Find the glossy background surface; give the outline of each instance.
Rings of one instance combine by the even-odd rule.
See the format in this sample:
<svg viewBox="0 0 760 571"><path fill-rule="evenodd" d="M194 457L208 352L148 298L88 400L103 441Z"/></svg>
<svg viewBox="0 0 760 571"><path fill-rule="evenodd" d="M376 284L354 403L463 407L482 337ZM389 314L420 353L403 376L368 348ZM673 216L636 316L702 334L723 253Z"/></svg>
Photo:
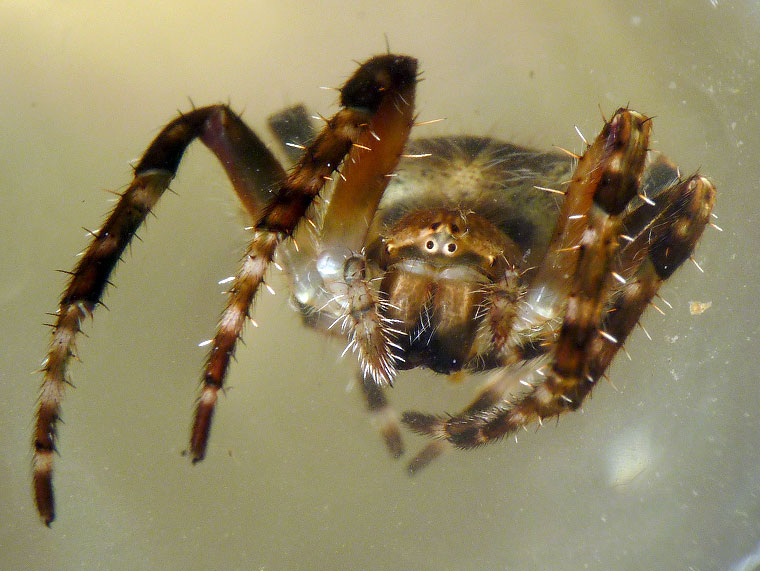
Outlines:
<svg viewBox="0 0 760 571"><path fill-rule="evenodd" d="M203 2L5 2L0 5L0 107L3 125L0 140L0 328L4 334L0 358L0 568L55 569L550 568L554 569L745 568L760 539L760 398L757 391L758 299L760 140L757 109L760 13L754 3L686 0L678 2L589 2L582 12L563 3L501 2L439 6L398 3L223 2L213 9ZM417 95L421 120L447 118L443 124L419 128L424 135L466 132L504 137L523 144L581 150L574 124L590 138L601 126L599 106L608 114L623 104L655 116L654 144L689 171L699 168L717 183L720 233L709 228L695 256L705 273L688 263L661 292L673 306L665 318L651 310L643 320L654 341L636 331L610 373L616 388L601 386L579 414L497 445L445 458L413 480L384 451L351 385L352 363L337 359L343 346L300 327L281 282L276 297L263 292L256 313L260 328L248 330L215 422L209 456L194 468L182 457L204 351L196 344L211 336L223 299L218 281L233 273L245 242L244 221L220 169L201 145L192 147L173 187L179 196L167 194L114 278L115 284L79 346L83 363L72 368L76 390L67 392L56 476L59 516L50 531L38 522L29 493L31 420L39 378L34 374L47 344L44 312L53 311L66 277L53 270L71 268L86 239L82 227L96 228L111 205L108 190L129 181L130 164L177 109L228 100L258 132L274 110L302 100L325 116L335 111L335 93L317 87L340 85L358 61L385 50L385 33L393 50L417 55L425 74ZM425 372L403 375L391 396L400 409L456 410L476 385L454 386ZM703 315L690 316L689 301L713 302ZM411 451L423 441L409 436Z"/></svg>

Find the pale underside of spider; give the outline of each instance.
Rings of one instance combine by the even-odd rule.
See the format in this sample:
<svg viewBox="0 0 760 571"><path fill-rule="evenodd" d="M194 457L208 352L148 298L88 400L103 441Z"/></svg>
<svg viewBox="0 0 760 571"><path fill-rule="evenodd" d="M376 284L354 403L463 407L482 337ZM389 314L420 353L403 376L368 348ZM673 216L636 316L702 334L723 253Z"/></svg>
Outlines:
<svg viewBox="0 0 760 571"><path fill-rule="evenodd" d="M673 164L649 151L650 119L627 108L616 111L580 157L541 152L474 135L407 142L413 124L418 62L411 57L388 54L365 61L341 89L341 109L315 135L302 107L274 115L269 124L294 165L288 172L259 139L225 104L201 108L178 117L160 132L136 166L134 179L75 267L54 318L50 348L42 366L43 381L34 436L33 482L37 509L48 526L55 518L52 471L60 404L81 323L100 303L111 273L134 234L174 177L186 147L197 137L220 159L245 210L250 214L252 239L232 284L207 360L190 439L190 454L194 462L204 458L217 396L253 301L271 262L286 270L295 304L310 326L347 338L346 350L357 353L360 383L369 409L378 419L388 449L396 457L403 451L399 421L435 439L408 464L413 474L447 447L470 448L490 442L531 423L578 409L604 373L664 280L689 258L710 217L716 190L709 180L697 174L682 180ZM383 394L401 369L424 367L447 374L463 370L495 370L473 403L457 414L442 416L413 412L395 415Z"/></svg>

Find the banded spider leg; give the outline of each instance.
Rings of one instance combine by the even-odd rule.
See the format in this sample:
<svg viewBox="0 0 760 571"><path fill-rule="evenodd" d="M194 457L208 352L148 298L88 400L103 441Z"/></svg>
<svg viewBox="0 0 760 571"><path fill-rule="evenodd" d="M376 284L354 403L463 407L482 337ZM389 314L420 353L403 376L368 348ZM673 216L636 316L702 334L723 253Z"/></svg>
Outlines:
<svg viewBox="0 0 760 571"><path fill-rule="evenodd" d="M199 108L170 122L151 143L135 170L135 177L102 227L93 234L93 239L74 271L60 302L47 356L42 364L43 380L34 433L33 483L36 505L43 522L49 526L55 517L52 471L61 401L68 376L68 361L75 353L75 342L84 318L92 314L101 299L111 273L134 234L173 179L185 149L196 138L200 138L224 166L234 188L253 221L253 237L230 290L230 295L209 352L191 436L190 451L194 462L204 458L218 391L222 388L229 363L253 300L278 245L291 235L325 185L348 154L351 174L341 173L346 178L348 199L361 204L364 187L349 182L351 177L363 178L373 187L372 193L383 193L377 181L367 180L383 176L393 170L393 157L400 154L398 139L387 138L393 149L376 133L385 133L383 125L410 126L411 105L402 105L412 100L417 79L417 61L411 57L388 55L368 59L341 88L341 109L327 123L288 175L259 139L226 105ZM371 146L373 160L360 160L356 153ZM342 233L336 230L336 241Z"/></svg>
<svg viewBox="0 0 760 571"><path fill-rule="evenodd" d="M627 109L619 109L604 127L601 133L581 157L565 197L565 201L550 249L534 280L521 307L523 320L537 325L561 317L562 322L546 357L533 367L501 372L502 377L517 374L526 391L514 397L496 399L494 395L506 390L506 383L492 382L474 403L460 414L448 417L412 412L403 413L403 421L418 432L440 438L460 448L472 448L501 437L531 423L578 409L605 371L661 285L688 258L709 220L715 197L715 189L711 182L698 174L663 187L654 200L641 193L655 175L642 178L651 126L650 119ZM425 450L418 458L425 460Z"/></svg>
<svg viewBox="0 0 760 571"><path fill-rule="evenodd" d="M392 320L384 316L385 301L369 282L365 246L368 231L383 194L407 142L414 119L414 90L410 88L387 101L388 110L378 110L369 130L355 143L331 192L328 205L321 214L321 224L312 224L317 235L297 248L291 243L280 250L284 268L289 276L294 297L308 320L311 315L322 323L309 323L347 338L348 344L344 354L350 350L358 354L362 390L370 412L380 420L387 445L395 457L402 453L399 426L383 394L383 387L391 384L396 374L396 363L401 357L393 352L395 331Z"/></svg>

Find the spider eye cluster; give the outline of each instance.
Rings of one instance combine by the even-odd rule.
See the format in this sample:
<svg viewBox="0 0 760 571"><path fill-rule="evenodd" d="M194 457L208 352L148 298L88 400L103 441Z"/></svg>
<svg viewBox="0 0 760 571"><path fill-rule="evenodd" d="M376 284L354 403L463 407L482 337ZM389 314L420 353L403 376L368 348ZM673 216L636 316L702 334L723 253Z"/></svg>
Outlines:
<svg viewBox="0 0 760 571"><path fill-rule="evenodd" d="M485 218L473 212L462 213L459 209L435 208L409 212L383 236L384 248L381 266L387 268L406 260L415 260L436 271L455 267L472 269L482 275L497 279L504 265L520 258L519 248Z"/></svg>
<svg viewBox="0 0 760 571"><path fill-rule="evenodd" d="M423 250L431 254L439 254L447 256L453 255L457 252L458 248L456 241L456 235L459 234L459 226L455 224L443 224L439 222L435 222L429 228L427 235L423 234L421 237L424 244Z"/></svg>

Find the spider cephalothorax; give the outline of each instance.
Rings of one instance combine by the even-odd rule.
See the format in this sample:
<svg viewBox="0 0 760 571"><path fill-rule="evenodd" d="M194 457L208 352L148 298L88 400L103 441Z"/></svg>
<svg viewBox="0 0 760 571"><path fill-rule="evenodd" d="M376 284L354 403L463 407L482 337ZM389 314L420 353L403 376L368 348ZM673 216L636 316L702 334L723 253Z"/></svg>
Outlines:
<svg viewBox="0 0 760 571"><path fill-rule="evenodd" d="M235 278L207 360L189 445L193 462L204 458L217 396L254 298L272 261L286 270L295 304L310 326L344 336L358 358L360 383L369 409L378 416L388 449L397 457L403 450L398 420L383 395L400 370L421 366L443 373L494 369L492 377L474 401L458 415L442 416L407 411L400 419L412 429L437 438L410 462L410 472L418 471L447 446L469 448L489 442L530 423L577 409L604 373L662 282L688 257L709 221L716 190L707 178L697 175L684 179L664 157L649 157L650 119L629 109L618 109L582 155L572 160L562 153L544 153L483 137L461 136L407 142L413 124L417 63L412 57L387 54L365 61L341 89L341 109L315 134L302 107L275 115L269 122L284 151L296 164L288 172L258 138L225 104L195 109L166 125L136 166L134 179L76 266L56 314L50 348L42 368L44 377L34 437L34 489L38 510L47 525L54 519L52 464L60 402L81 321L95 310L122 251L173 178L186 147L197 137L218 156L251 220L252 239Z"/></svg>

